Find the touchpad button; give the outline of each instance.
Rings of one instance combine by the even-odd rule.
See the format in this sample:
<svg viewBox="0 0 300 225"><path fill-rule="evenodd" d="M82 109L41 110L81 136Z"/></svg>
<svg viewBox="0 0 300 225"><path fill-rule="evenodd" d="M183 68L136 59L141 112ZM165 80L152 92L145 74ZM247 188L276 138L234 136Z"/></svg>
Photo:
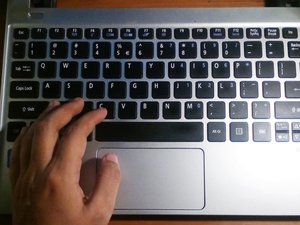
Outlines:
<svg viewBox="0 0 300 225"><path fill-rule="evenodd" d="M122 210L135 210L139 209L152 210L200 210L204 208L205 204L204 165L204 152L200 149L150 149L102 149L97 152L97 157L101 157L108 153L114 153L118 156L120 164L122 176L122 180L115 209Z"/></svg>

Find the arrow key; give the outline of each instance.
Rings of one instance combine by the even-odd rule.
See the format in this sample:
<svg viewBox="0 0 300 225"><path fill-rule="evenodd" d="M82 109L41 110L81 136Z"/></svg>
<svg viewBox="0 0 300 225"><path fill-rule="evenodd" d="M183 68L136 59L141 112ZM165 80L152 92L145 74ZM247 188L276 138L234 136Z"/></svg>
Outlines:
<svg viewBox="0 0 300 225"><path fill-rule="evenodd" d="M285 84L285 94L287 98L300 98L300 81L286 81Z"/></svg>

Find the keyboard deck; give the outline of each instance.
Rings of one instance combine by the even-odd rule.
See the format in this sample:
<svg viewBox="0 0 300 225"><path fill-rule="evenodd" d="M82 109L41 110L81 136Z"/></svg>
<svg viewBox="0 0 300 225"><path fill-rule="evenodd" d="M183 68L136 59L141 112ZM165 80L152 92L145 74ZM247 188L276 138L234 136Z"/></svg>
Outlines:
<svg viewBox="0 0 300 225"><path fill-rule="evenodd" d="M109 110L105 123L97 126L88 141L133 141L217 142L300 142L300 81L299 62L300 54L299 27L237 27L233 26L223 27L153 27L149 26L139 27L101 27L81 28L77 26L63 27L54 25L50 27L10 27L11 44L8 53L9 88L8 115L6 138L8 142L13 142L23 126L33 121L45 108L51 99L59 99L62 103L79 96L86 100L84 112L103 106Z"/></svg>

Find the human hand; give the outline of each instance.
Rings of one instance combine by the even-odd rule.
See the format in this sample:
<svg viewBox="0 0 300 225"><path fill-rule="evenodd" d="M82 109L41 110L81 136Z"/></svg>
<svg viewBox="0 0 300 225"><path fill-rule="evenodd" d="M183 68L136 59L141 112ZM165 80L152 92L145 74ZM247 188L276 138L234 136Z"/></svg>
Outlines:
<svg viewBox="0 0 300 225"><path fill-rule="evenodd" d="M76 99L61 106L59 102L55 101L51 102L48 107L40 116L35 123L29 127L23 128L13 147L10 175L12 185L13 201L13 225L103 225L108 223L112 213L120 181L120 171L117 157L112 154L105 155L102 160L100 170L98 171L97 178L94 190L91 196L85 196L79 184L81 163L85 151L87 138L97 124L101 122L105 117L107 113L105 109L97 109L86 114L74 121L72 119L82 111L84 104L83 99Z"/></svg>

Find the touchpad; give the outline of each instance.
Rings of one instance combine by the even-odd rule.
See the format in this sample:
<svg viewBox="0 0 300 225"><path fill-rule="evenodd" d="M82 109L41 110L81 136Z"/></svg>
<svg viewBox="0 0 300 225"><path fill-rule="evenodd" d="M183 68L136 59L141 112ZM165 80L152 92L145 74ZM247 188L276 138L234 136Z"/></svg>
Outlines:
<svg viewBox="0 0 300 225"><path fill-rule="evenodd" d="M166 149L168 148L157 149L147 148L149 149L102 149L97 152L97 157L101 157L108 153L114 153L118 156L120 164L122 176L122 180L116 205L116 210L195 210L199 210L203 209L205 205L204 164L204 152L200 149Z"/></svg>

